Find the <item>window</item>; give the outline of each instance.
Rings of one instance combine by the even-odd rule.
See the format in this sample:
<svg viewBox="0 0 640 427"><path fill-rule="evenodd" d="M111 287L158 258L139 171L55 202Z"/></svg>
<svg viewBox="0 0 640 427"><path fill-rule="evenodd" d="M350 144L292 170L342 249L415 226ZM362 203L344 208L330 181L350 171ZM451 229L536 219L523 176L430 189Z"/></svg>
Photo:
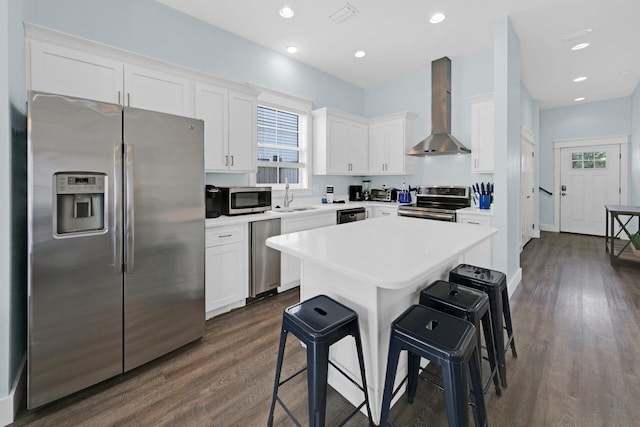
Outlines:
<svg viewBox="0 0 640 427"><path fill-rule="evenodd" d="M262 186L270 186L276 192L283 191L288 179L290 189L295 190L296 194L303 195L311 195L311 148L310 144L311 110L312 105L310 101L254 85L250 85L259 92L257 112L257 172L249 178L251 185Z"/></svg>
<svg viewBox="0 0 640 427"><path fill-rule="evenodd" d="M308 181L306 163L306 134L305 130L306 116L290 111L259 105L257 113L257 131L258 137L257 156L258 170L256 176L256 185L268 185L274 188L283 188L287 180L291 188L307 188Z"/></svg>
<svg viewBox="0 0 640 427"><path fill-rule="evenodd" d="M606 152L572 152L572 169L602 169L606 168Z"/></svg>

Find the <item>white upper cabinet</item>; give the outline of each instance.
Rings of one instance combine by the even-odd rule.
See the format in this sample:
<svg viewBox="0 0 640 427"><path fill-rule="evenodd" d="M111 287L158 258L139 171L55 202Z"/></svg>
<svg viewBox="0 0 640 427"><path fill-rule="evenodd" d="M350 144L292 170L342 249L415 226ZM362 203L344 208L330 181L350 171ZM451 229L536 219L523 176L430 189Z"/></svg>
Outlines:
<svg viewBox="0 0 640 427"><path fill-rule="evenodd" d="M121 103L123 84L123 63L121 62L37 40L30 40L30 89L45 92L63 94L76 97L111 103Z"/></svg>
<svg viewBox="0 0 640 427"><path fill-rule="evenodd" d="M257 97L237 92L231 90L229 93L229 146L230 162L229 169L233 171L255 172L257 159Z"/></svg>
<svg viewBox="0 0 640 427"><path fill-rule="evenodd" d="M413 131L414 127L413 122L415 116L409 113L402 113L371 119L369 129L369 173L372 175L400 175L410 173L413 171L414 158L405 154L413 142Z"/></svg>
<svg viewBox="0 0 640 427"><path fill-rule="evenodd" d="M199 82L195 86L195 97L196 117L205 121L205 170L212 172L255 172L256 168L257 132L257 97L221 87Z"/></svg>
<svg viewBox="0 0 640 427"><path fill-rule="evenodd" d="M205 124L204 131L205 146L204 151L205 158L204 159L205 170L228 170L229 159L228 156L228 90L224 88L208 85L201 83L196 83L195 94L196 118L204 120Z"/></svg>
<svg viewBox="0 0 640 427"><path fill-rule="evenodd" d="M132 107L189 117L193 117L193 104L191 100L191 83L189 79L152 69L135 65L124 64L124 82L125 96L124 105Z"/></svg>
<svg viewBox="0 0 640 427"><path fill-rule="evenodd" d="M107 57L102 57L81 51L36 40L30 40L30 89L61 94L177 115L193 117L193 104L191 98L191 85L189 79L176 75L137 65L130 64Z"/></svg>
<svg viewBox="0 0 640 427"><path fill-rule="evenodd" d="M313 154L314 174L325 175L362 175L368 173L368 121L362 117L323 108L312 112L313 118Z"/></svg>
<svg viewBox="0 0 640 427"><path fill-rule="evenodd" d="M494 102L492 93L471 98L469 100L471 104L471 117L472 121L471 126L471 171L474 173L494 173Z"/></svg>

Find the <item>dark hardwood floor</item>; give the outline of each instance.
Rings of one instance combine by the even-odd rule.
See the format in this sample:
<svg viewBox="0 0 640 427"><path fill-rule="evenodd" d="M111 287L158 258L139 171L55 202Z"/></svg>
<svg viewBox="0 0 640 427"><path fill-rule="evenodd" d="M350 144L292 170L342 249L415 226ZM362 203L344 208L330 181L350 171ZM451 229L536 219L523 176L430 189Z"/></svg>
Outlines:
<svg viewBox="0 0 640 427"><path fill-rule="evenodd" d="M640 264L611 267L604 249L604 238L568 234L542 233L542 237L529 243L522 254L523 281L510 301L519 358L513 359L508 352L507 368L509 386L499 398L491 388L487 395L489 423L493 426L634 426L640 425ZM298 291L291 291L207 321L206 336L201 340L149 364L35 411L20 410L14 426L102 426L117 425L156 426L161 425L200 426L265 426L269 410L282 309L298 301ZM391 420L395 426L447 426L443 392L421 382L415 404L409 405L404 398L392 409ZM306 378L302 375L281 389L281 395L305 424L306 420ZM328 398L328 426L333 424L351 409L337 393L330 390ZM305 364L303 350L290 339L285 358L285 375ZM275 425L293 425L277 407ZM349 425L366 426L366 419L359 414Z"/></svg>

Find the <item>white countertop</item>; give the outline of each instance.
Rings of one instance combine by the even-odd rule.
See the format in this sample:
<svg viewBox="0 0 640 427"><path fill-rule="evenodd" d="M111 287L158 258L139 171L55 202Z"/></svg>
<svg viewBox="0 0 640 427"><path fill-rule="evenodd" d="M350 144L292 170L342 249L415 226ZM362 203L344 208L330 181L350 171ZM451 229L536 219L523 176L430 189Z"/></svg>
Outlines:
<svg viewBox="0 0 640 427"><path fill-rule="evenodd" d="M323 204L292 204L292 208L305 207L309 207L314 208L309 210L290 212L280 212L276 210L269 210L262 213L228 216L222 216L215 218L207 218L205 221L205 227L208 228L220 226L240 224L274 218L278 217L283 218L293 218L305 216L311 216L328 212L334 212L338 210L360 207L367 207L380 206L397 208L399 205L395 202L347 202L343 203Z"/></svg>
<svg viewBox="0 0 640 427"><path fill-rule="evenodd" d="M390 289L399 289L421 284L423 279L433 271L490 237L497 232L497 228L465 224L428 220L417 218L390 216L380 218L309 230L271 237L267 241L267 245L284 253L314 262L325 267L370 283L375 286Z"/></svg>

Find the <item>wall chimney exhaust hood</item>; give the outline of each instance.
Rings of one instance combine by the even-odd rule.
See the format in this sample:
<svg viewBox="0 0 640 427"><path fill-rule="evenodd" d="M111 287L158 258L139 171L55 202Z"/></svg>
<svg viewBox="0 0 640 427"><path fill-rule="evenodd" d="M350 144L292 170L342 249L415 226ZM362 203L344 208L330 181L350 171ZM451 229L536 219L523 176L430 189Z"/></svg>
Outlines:
<svg viewBox="0 0 640 427"><path fill-rule="evenodd" d="M448 57L444 57L432 62L432 101L431 105L432 123L432 134L407 151L406 155L419 156L426 156L450 154L461 154L472 152L451 134L451 61Z"/></svg>

